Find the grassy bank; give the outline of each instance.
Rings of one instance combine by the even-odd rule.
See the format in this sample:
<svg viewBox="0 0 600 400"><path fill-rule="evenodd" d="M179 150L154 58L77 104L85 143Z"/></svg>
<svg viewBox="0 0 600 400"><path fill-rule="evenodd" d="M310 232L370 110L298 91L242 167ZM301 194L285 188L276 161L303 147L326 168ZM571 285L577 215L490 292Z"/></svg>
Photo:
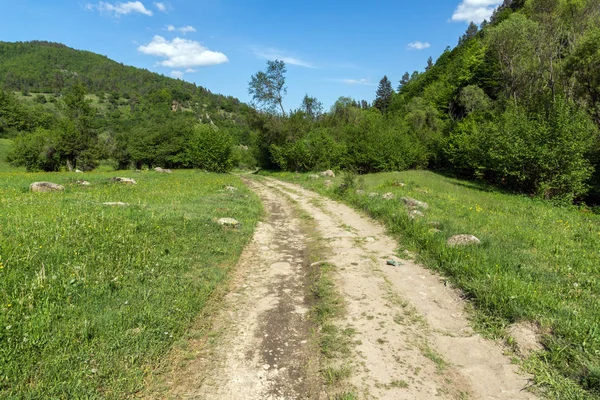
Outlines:
<svg viewBox="0 0 600 400"><path fill-rule="evenodd" d="M65 174L0 173L0 398L123 398L140 390L145 376L192 322L216 287L223 284L230 270L250 237L262 209L258 198L244 187L238 177L177 170L171 176L156 173L124 174L136 179L139 184L130 186L110 182L115 173ZM27 187L32 181L51 181L65 185L65 191L54 193L30 193ZM222 217L234 217L242 223L240 229L224 229L215 220ZM101 203L118 201L130 204L125 207L109 207ZM75 185L74 179L86 179L92 183L89 187ZM228 185L239 187L234 193L223 189Z"/></svg>
<svg viewBox="0 0 600 400"><path fill-rule="evenodd" d="M500 192L487 187L448 178L424 171L407 171L400 173L373 174L362 177L362 188L367 194L357 194L354 189L341 193L335 189L343 181L339 176L330 190L323 185L324 178L310 179L307 174L281 173L276 176L333 197L339 198L381 220L407 249L418 251L422 262L447 276L473 300L476 324L489 334L501 336L505 326L514 322L531 321L539 324L545 351L531 357L523 365L536 374L536 381L551 397L568 399L597 398L600 394L600 313L598 309L600 290L600 216L574 208L560 208L546 202ZM423 217L411 221L400 198L404 196L412 197L430 204ZM453 248L446 245L446 239L453 234L474 234L482 241L482 245L466 248ZM395 195L395 200L383 200L380 195L389 192ZM379 197L370 198L368 192L377 192ZM402 187L393 185L397 182L406 184Z"/></svg>

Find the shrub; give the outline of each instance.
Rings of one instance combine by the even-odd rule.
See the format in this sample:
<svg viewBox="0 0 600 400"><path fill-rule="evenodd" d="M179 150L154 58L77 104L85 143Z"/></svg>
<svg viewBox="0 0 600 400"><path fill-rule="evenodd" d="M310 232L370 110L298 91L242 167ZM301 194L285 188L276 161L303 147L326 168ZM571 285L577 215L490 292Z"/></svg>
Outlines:
<svg viewBox="0 0 600 400"><path fill-rule="evenodd" d="M25 167L27 171L55 171L59 170L60 160L59 154L56 149L55 136L55 132L39 128L31 133L22 133L16 137L11 151L7 157L7 161L14 166L21 166Z"/></svg>
<svg viewBox="0 0 600 400"><path fill-rule="evenodd" d="M187 147L185 151L186 164L191 167L201 169L212 172L229 172L233 167L233 162L232 141L230 135L225 131L208 124L202 124L195 126Z"/></svg>

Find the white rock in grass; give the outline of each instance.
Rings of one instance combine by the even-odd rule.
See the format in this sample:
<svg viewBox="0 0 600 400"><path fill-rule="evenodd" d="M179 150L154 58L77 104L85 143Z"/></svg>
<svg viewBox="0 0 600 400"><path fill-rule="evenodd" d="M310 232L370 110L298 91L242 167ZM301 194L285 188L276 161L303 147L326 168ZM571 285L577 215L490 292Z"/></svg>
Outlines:
<svg viewBox="0 0 600 400"><path fill-rule="evenodd" d="M409 207L419 208L426 209L428 208L428 204L424 202L416 200L416 199L408 197L402 197L401 200Z"/></svg>
<svg viewBox="0 0 600 400"><path fill-rule="evenodd" d="M124 207L129 205L128 203L120 202L105 202L102 204L109 206L119 206Z"/></svg>
<svg viewBox="0 0 600 400"><path fill-rule="evenodd" d="M161 173L167 173L169 174L173 172L169 169L164 169L160 167L157 167L153 169L156 170L154 171Z"/></svg>
<svg viewBox="0 0 600 400"><path fill-rule="evenodd" d="M358 195L364 195L365 193L365 191L360 189L358 189L354 192Z"/></svg>
<svg viewBox="0 0 600 400"><path fill-rule="evenodd" d="M382 197L383 199L388 200L392 199L396 196L393 193L389 192L387 193L385 193Z"/></svg>
<svg viewBox="0 0 600 400"><path fill-rule="evenodd" d="M225 190L230 192L234 192L238 190L236 187L231 186L227 186L226 185Z"/></svg>
<svg viewBox="0 0 600 400"><path fill-rule="evenodd" d="M240 222L232 218L220 218L218 221L219 224L223 226L234 228L238 228L240 226Z"/></svg>
<svg viewBox="0 0 600 400"><path fill-rule="evenodd" d="M421 211L417 210L411 210L409 213L409 218L414 219L421 217L424 217L424 215Z"/></svg>
<svg viewBox="0 0 600 400"><path fill-rule="evenodd" d="M78 169L77 170L76 168L75 173L82 173L84 172Z"/></svg>
<svg viewBox="0 0 600 400"><path fill-rule="evenodd" d="M78 180L75 182L79 185L86 186L90 186L91 184L90 182L83 180Z"/></svg>
<svg viewBox="0 0 600 400"><path fill-rule="evenodd" d="M134 180L135 179L129 178L119 177L115 177L111 180L118 182L128 184L132 184L134 185L138 183Z"/></svg>
<svg viewBox="0 0 600 400"><path fill-rule="evenodd" d="M30 190L33 192L44 192L59 191L63 191L64 187L61 185L50 182L35 182L30 185Z"/></svg>
<svg viewBox="0 0 600 400"><path fill-rule="evenodd" d="M367 195L371 198L374 198L379 196L379 193L373 192L371 192Z"/></svg>
<svg viewBox="0 0 600 400"><path fill-rule="evenodd" d="M447 240L447 244L450 246L466 246L480 244L481 242L478 238L472 235L466 234L458 234L460 235L455 235L451 237Z"/></svg>
<svg viewBox="0 0 600 400"><path fill-rule="evenodd" d="M331 170L328 170L321 172L321 176L327 177L331 177L335 178L335 173Z"/></svg>
<svg viewBox="0 0 600 400"><path fill-rule="evenodd" d="M315 174L312 174L308 175L308 178L313 179L319 179L320 177L319 175Z"/></svg>
<svg viewBox="0 0 600 400"><path fill-rule="evenodd" d="M330 180L326 180L323 182L324 186L329 187L331 187L333 184L334 183Z"/></svg>

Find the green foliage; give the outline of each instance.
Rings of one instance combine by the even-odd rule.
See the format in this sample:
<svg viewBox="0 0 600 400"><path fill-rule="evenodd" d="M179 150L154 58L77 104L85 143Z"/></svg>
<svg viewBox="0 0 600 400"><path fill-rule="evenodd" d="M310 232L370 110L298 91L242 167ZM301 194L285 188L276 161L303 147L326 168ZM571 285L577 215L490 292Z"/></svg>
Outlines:
<svg viewBox="0 0 600 400"><path fill-rule="evenodd" d="M342 162L346 149L344 145L336 142L329 130L322 128L318 128L310 131L300 138L293 142L280 146L273 144L271 148L272 157L275 163L282 169L296 171L310 171L330 169L337 169Z"/></svg>
<svg viewBox="0 0 600 400"><path fill-rule="evenodd" d="M267 67L265 71L260 71L251 77L249 84L248 92L257 103L266 109L272 112L279 107L283 116L286 114L282 102L284 97L287 92L287 88L285 85L285 73L287 72L284 61L279 60L267 61Z"/></svg>
<svg viewBox="0 0 600 400"><path fill-rule="evenodd" d="M7 160L10 164L16 167L25 167L28 172L35 171L58 171L60 164L60 155L57 150L57 133L43 128L39 128L35 131L28 134L21 134L15 138L11 152L8 153Z"/></svg>
<svg viewBox="0 0 600 400"><path fill-rule="evenodd" d="M189 167L197 168L212 172L229 172L234 166L234 160L232 148L232 141L228 133L220 130L213 126L204 124L195 126L185 150L185 160L184 164Z"/></svg>

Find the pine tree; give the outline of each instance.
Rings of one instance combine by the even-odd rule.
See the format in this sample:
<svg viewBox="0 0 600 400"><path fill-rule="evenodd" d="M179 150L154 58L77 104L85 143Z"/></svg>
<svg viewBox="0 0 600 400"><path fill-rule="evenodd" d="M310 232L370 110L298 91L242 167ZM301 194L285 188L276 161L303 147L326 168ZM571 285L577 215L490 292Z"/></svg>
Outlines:
<svg viewBox="0 0 600 400"><path fill-rule="evenodd" d="M471 21L466 31L459 40L459 45L461 45L477 35L479 28L475 23Z"/></svg>
<svg viewBox="0 0 600 400"><path fill-rule="evenodd" d="M391 83L386 75L381 80L379 84L378 88L376 92L376 98L373 105L383 113L381 114L385 114L391 102L394 91L393 90Z"/></svg>
<svg viewBox="0 0 600 400"><path fill-rule="evenodd" d="M400 83L398 87L398 92L400 92L401 88L408 83L409 83L410 79L410 74L407 72L405 72L402 77L400 81Z"/></svg>
<svg viewBox="0 0 600 400"><path fill-rule="evenodd" d="M433 62L432 57L429 57L427 61L427 67L426 65L425 70L429 70L434 66Z"/></svg>

